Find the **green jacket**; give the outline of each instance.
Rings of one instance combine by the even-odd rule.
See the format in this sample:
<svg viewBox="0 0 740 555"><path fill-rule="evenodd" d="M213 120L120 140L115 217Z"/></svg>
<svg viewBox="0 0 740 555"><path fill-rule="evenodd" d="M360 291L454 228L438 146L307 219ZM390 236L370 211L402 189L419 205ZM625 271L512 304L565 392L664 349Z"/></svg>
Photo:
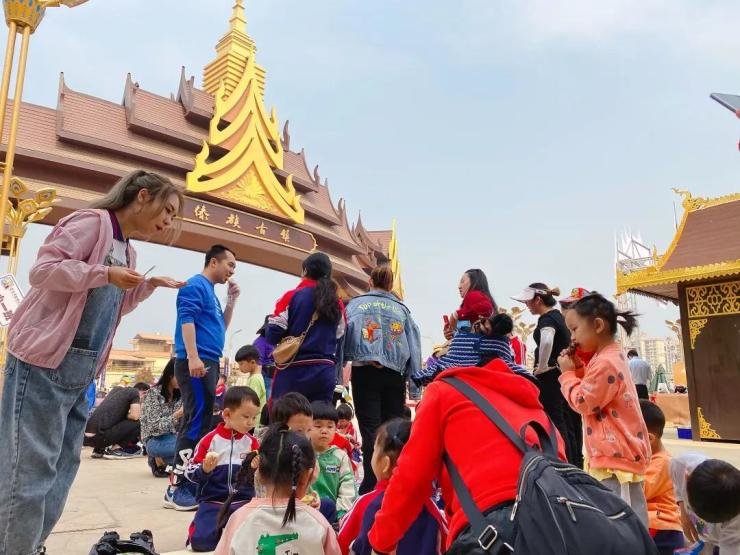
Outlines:
<svg viewBox="0 0 740 555"><path fill-rule="evenodd" d="M320 471L319 477L312 487L319 497L329 498L336 502L337 517L340 518L349 511L357 498L354 476L350 460L346 452L335 446L331 446L323 453L317 454Z"/></svg>

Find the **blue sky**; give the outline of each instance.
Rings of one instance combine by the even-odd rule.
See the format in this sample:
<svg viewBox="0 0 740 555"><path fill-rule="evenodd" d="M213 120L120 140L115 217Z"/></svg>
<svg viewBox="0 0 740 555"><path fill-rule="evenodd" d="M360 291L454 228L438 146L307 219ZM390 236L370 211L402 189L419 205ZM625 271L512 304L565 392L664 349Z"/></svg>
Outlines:
<svg viewBox="0 0 740 555"><path fill-rule="evenodd" d="M293 148L305 147L310 167L319 163L321 175L328 178L334 200L344 197L354 220L359 209L368 228L385 228L396 217L408 302L423 328L425 347L441 338L441 315L456 308L458 276L469 267L483 267L501 304L529 282L541 280L566 290L578 285L610 293L614 292L614 234L628 226L663 251L673 235L675 186L705 197L737 191L739 124L730 113L708 98L709 92L740 92L740 37L736 28L740 5L730 1L638 0L478 0L407 2L343 0L247 0L248 31L258 45L257 61L268 70L266 104L276 106L280 120L290 119ZM51 9L32 41L24 100L54 107L60 70L72 89L120 102L127 71L143 88L165 95L176 91L181 66L201 80L203 66L214 58L214 45L226 30L232 0L93 0L75 9ZM244 328L234 343L249 339L277 296L296 281L293 277L241 264L237 273L244 292L234 329ZM174 294L160 291L121 325L115 343L124 347L136 331L173 332ZM141 268L157 263L158 270L185 279L200 269L201 255L141 244ZM676 311L642 301L643 329L651 335L668 335L662 320L677 317ZM21 282L48 227L29 230L20 271Z"/></svg>

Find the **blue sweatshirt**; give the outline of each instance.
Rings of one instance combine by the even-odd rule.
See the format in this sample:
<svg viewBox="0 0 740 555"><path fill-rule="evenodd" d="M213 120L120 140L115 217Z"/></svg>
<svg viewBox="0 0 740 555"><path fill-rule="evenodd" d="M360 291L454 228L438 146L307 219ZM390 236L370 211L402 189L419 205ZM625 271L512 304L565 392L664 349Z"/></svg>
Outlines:
<svg viewBox="0 0 740 555"><path fill-rule="evenodd" d="M226 326L221 305L215 293L214 285L203 274L198 274L189 279L186 285L178 291L177 300L177 318L175 334L175 347L176 357L180 359L187 359L187 354L182 334L182 324L193 323L195 327L198 356L203 360L217 361L221 358L225 341Z"/></svg>

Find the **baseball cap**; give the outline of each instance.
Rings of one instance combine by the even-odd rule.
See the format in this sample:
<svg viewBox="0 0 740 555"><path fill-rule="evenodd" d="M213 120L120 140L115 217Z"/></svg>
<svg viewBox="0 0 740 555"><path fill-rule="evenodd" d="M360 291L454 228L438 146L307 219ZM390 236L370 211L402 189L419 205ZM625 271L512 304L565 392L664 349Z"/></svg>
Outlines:
<svg viewBox="0 0 740 555"><path fill-rule="evenodd" d="M565 298L560 300L561 306L568 306L574 303L591 294L592 292L586 289L581 287L576 288L572 289L569 296Z"/></svg>
<svg viewBox="0 0 740 555"><path fill-rule="evenodd" d="M517 296L512 296L511 299L523 303L530 301L538 294L543 295L549 295L553 293L546 289L542 289L527 287Z"/></svg>

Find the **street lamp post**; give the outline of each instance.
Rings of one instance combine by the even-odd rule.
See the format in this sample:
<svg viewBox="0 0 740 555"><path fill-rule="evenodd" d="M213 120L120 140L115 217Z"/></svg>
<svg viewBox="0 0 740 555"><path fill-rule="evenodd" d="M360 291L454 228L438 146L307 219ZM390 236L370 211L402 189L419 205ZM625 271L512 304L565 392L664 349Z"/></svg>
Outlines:
<svg viewBox="0 0 740 555"><path fill-rule="evenodd" d="M227 346L225 362L224 366L224 370L228 378L230 374L231 355L232 349L233 340L234 336L238 334L244 330L238 329L231 333L229 339Z"/></svg>

